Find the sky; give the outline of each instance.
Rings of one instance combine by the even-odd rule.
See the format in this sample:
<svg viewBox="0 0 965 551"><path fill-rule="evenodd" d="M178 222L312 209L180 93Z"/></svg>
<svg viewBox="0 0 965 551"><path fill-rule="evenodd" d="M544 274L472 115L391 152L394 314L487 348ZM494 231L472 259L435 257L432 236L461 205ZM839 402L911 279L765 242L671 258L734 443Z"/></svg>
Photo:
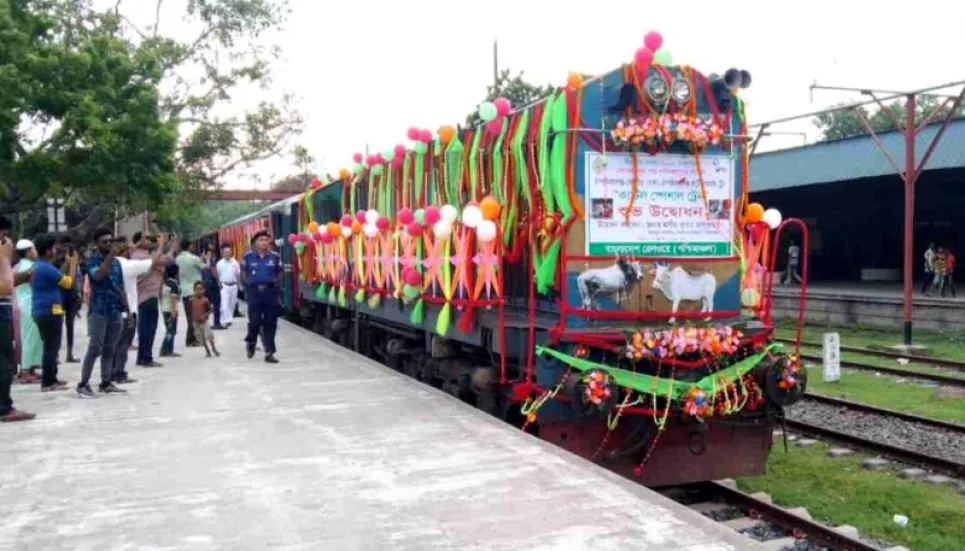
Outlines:
<svg viewBox="0 0 965 551"><path fill-rule="evenodd" d="M961 22L965 17L965 3L948 0L924 0L914 3L880 0L817 0L802 2L744 0L731 2L696 0L685 2L496 0L472 2L426 0L337 2L328 0L290 0L291 13L283 29L264 36L265 42L280 45L283 57L273 65L273 86L268 90L247 90L238 95L232 108L243 109L246 101L287 92L293 94L305 119L304 134L297 140L316 158L315 169L333 172L351 165L351 155L369 146L374 153L403 142L408 126L433 129L458 122L482 100L493 77L493 40L499 40L499 67L524 72L533 83L563 85L570 70L599 75L630 61L649 29L661 32L676 64L688 64L707 74L733 67L752 72L753 85L742 92L751 124L818 110L836 103L863 100L860 94L808 90L811 83L905 91L965 79L965 66L955 61L965 49ZM260 179L260 187L294 171L290 155L253 166L248 178L238 174L226 187L250 188ZM132 20L153 20L154 0L123 0ZM803 144L804 136L792 135L765 137L760 150ZM804 120L771 128L783 132L806 132L809 142L818 138L812 122ZM187 32L177 11L167 4L162 30Z"/></svg>

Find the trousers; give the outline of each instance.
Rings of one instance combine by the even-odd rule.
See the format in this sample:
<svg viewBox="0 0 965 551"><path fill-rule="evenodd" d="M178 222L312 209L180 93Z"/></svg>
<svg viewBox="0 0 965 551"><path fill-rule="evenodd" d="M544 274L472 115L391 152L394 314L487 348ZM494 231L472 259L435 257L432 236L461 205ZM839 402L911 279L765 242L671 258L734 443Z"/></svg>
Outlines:
<svg viewBox="0 0 965 551"><path fill-rule="evenodd" d="M213 313L214 321L214 326L219 327L221 326L221 293L217 281L212 281L206 285L206 295L210 302Z"/></svg>
<svg viewBox="0 0 965 551"><path fill-rule="evenodd" d="M119 315L111 316L90 312L88 316L88 323L89 345L83 361L81 380L78 386L86 386L89 382L93 369L94 362L100 357L101 362L101 386L107 385L112 381L111 376L115 350L122 336L125 321Z"/></svg>
<svg viewBox="0 0 965 551"><path fill-rule="evenodd" d="M256 342L260 333L266 354L273 354L277 351L275 344L275 336L277 328L277 320L281 313L280 292L277 288L259 290L256 286L251 286L245 291L248 299L248 328L245 340L252 347Z"/></svg>
<svg viewBox="0 0 965 551"><path fill-rule="evenodd" d="M57 381L59 352L62 341L64 322L61 315L46 315L34 316L34 320L40 333L42 342L42 386L53 386Z"/></svg>
<svg viewBox="0 0 965 551"><path fill-rule="evenodd" d="M220 292L221 304L221 320L223 324L231 324L238 301L238 289L237 285L230 285L224 284L221 288Z"/></svg>
<svg viewBox="0 0 965 551"><path fill-rule="evenodd" d="M13 403L11 393L11 387L16 369L14 349L14 327L12 319L4 319L0 319L0 415L5 415L13 409ZM12 318L12 310L8 304L0 308L7 308L11 318Z"/></svg>
<svg viewBox="0 0 965 551"><path fill-rule="evenodd" d="M159 309L159 298L152 298L143 302L138 306L137 321L138 324L137 329L138 347L136 364L141 365L146 365L150 364L154 361L153 354L153 347L158 325Z"/></svg>
<svg viewBox="0 0 965 551"><path fill-rule="evenodd" d="M74 357L73 353L74 349L75 323L82 306L82 301L80 293L73 291L64 291L63 295L64 301L65 316L63 316L64 320L66 340L66 358L70 359Z"/></svg>
<svg viewBox="0 0 965 551"><path fill-rule="evenodd" d="M132 320L124 320L124 324L122 330L120 338L114 352L114 359L112 369L112 380L117 381L121 381L127 377L126 366L129 355L129 348L133 341L137 325L137 314L131 314Z"/></svg>
<svg viewBox="0 0 965 551"><path fill-rule="evenodd" d="M188 291L188 296L182 299L187 326L185 344L188 347L202 344L197 341L194 329L194 325L191 314L190 291Z"/></svg>
<svg viewBox="0 0 965 551"><path fill-rule="evenodd" d="M160 351L160 356L171 356L174 352L174 345L177 328L177 319L171 312L164 312L163 316L165 327L165 332Z"/></svg>

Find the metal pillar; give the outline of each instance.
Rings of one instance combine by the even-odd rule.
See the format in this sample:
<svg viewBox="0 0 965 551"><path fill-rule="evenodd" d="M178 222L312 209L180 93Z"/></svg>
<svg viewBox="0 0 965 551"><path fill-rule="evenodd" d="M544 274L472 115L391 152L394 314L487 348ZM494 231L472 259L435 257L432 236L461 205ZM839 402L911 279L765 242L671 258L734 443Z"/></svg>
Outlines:
<svg viewBox="0 0 965 551"><path fill-rule="evenodd" d="M904 309L903 344L909 347L912 343L912 294L913 286L914 188L916 178L915 157L916 125L915 119L916 103L916 94L909 94L906 99L905 142L905 159L904 182L905 194L904 217L904 256L903 261Z"/></svg>

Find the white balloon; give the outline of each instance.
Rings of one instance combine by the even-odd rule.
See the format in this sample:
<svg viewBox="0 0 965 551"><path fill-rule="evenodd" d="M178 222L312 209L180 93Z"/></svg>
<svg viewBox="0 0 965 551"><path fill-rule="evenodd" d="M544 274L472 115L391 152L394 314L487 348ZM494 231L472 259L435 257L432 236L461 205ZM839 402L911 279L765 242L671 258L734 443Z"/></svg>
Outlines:
<svg viewBox="0 0 965 551"><path fill-rule="evenodd" d="M363 232L367 238L373 238L378 235L379 231L378 227L373 223L368 223L363 226ZM365 217L368 218L368 213ZM374 211L369 211L370 213Z"/></svg>
<svg viewBox="0 0 965 551"><path fill-rule="evenodd" d="M442 206L440 210L442 219L446 220L451 224L457 220L458 216L458 210L452 204L447 204Z"/></svg>
<svg viewBox="0 0 965 551"><path fill-rule="evenodd" d="M433 225L433 233L436 238L440 239L444 239L450 236L452 232L452 224L448 220L444 219L437 222Z"/></svg>
<svg viewBox="0 0 965 551"><path fill-rule="evenodd" d="M782 222L782 215L777 209L771 208L765 211L763 215L763 221L772 229L776 229Z"/></svg>
<svg viewBox="0 0 965 551"><path fill-rule="evenodd" d="M351 227L342 226L342 234L346 239L351 237L352 235L352 231Z"/></svg>
<svg viewBox="0 0 965 551"><path fill-rule="evenodd" d="M471 228L477 228L484 219L480 208L475 205L470 205L463 208L462 219L463 224Z"/></svg>
<svg viewBox="0 0 965 551"><path fill-rule="evenodd" d="M365 220L367 224L374 225L377 221L379 217L378 211L374 209L370 209L365 214Z"/></svg>
<svg viewBox="0 0 965 551"><path fill-rule="evenodd" d="M493 241L497 235L497 229L495 223L489 220L484 220L478 224L476 231L477 236L480 241L486 243Z"/></svg>

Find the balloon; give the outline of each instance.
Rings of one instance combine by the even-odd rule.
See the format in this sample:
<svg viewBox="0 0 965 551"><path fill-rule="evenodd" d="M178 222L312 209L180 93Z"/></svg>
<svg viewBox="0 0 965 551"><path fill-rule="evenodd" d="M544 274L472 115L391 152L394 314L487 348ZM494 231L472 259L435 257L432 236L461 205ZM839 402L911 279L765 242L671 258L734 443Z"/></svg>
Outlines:
<svg viewBox="0 0 965 551"><path fill-rule="evenodd" d="M399 158L403 157L406 153L406 149L404 145L400 144L399 144L395 146L394 152L396 157Z"/></svg>
<svg viewBox="0 0 965 551"><path fill-rule="evenodd" d="M390 165L393 169L397 169L402 167L403 165L403 158L401 157L396 157L391 161Z"/></svg>
<svg viewBox="0 0 965 551"><path fill-rule="evenodd" d="M339 179L345 181L343 180L348 180L351 176L351 171L350 171L346 168L340 168L339 171Z"/></svg>
<svg viewBox="0 0 965 551"><path fill-rule="evenodd" d="M363 226L362 230L365 236L369 238L373 238L377 236L379 232L379 228L374 224L367 223Z"/></svg>
<svg viewBox="0 0 965 551"><path fill-rule="evenodd" d="M298 242L298 237L294 234L289 234L287 239L290 245L296 245L294 244Z"/></svg>
<svg viewBox="0 0 965 551"><path fill-rule="evenodd" d="M348 238L352 236L352 228L347 226L343 226L341 229L342 236L347 239Z"/></svg>
<svg viewBox="0 0 965 551"><path fill-rule="evenodd" d="M308 224L308 228L310 232L314 233L318 231L319 226L318 223L313 221Z"/></svg>
<svg viewBox="0 0 965 551"><path fill-rule="evenodd" d="M365 164L366 164L370 167L378 163L376 156L372 155L370 155L366 157Z"/></svg>
<svg viewBox="0 0 965 551"><path fill-rule="evenodd" d="M644 69L648 68L655 57L653 51L645 47L643 47L636 50L634 58L634 62L638 69Z"/></svg>
<svg viewBox="0 0 965 551"><path fill-rule="evenodd" d="M320 241L325 244L328 244L334 241L334 236L330 233L321 233L320 236Z"/></svg>
<svg viewBox="0 0 965 551"><path fill-rule="evenodd" d="M314 189L321 187L321 183L317 178L313 178L310 185Z"/></svg>
<svg viewBox="0 0 965 551"><path fill-rule="evenodd" d="M665 49L660 49L653 55L653 60L656 64L664 66L670 66L673 64L672 60L672 56L669 50Z"/></svg>
<svg viewBox="0 0 965 551"><path fill-rule="evenodd" d="M362 228L362 224L356 220L351 223L351 230L353 234L358 234L360 233Z"/></svg>
<svg viewBox="0 0 965 551"><path fill-rule="evenodd" d="M427 129L420 130L419 141L426 143L430 142L432 140L433 136L432 132Z"/></svg>
<svg viewBox="0 0 965 551"><path fill-rule="evenodd" d="M395 157L395 150L393 149L386 149L386 150L382 152L381 156L384 161L387 162L391 162Z"/></svg>
<svg viewBox="0 0 965 551"><path fill-rule="evenodd" d="M428 150L428 146L426 142L419 141L419 142L414 143L413 148L414 151L419 154L425 154Z"/></svg>
<svg viewBox="0 0 965 551"><path fill-rule="evenodd" d="M361 223L365 223L366 221L366 211L361 209L357 211L355 215L355 219Z"/></svg>
<svg viewBox="0 0 965 551"><path fill-rule="evenodd" d="M497 111L496 106L491 102L487 101L480 104L478 108L478 113L480 117L483 121L487 122L491 121L495 119L497 115Z"/></svg>
<svg viewBox="0 0 965 551"><path fill-rule="evenodd" d="M413 141L415 141L419 139L420 130L415 127L410 127L407 131L407 138Z"/></svg>
<svg viewBox="0 0 965 551"><path fill-rule="evenodd" d="M582 75L576 72L570 72L568 76L567 83L568 87L574 90L579 90L583 88L583 79Z"/></svg>
<svg viewBox="0 0 965 551"><path fill-rule="evenodd" d="M409 234L415 237L421 234L422 226L417 222L414 221L407 225Z"/></svg>
<svg viewBox="0 0 965 551"><path fill-rule="evenodd" d="M426 223L425 218L425 211L422 209L417 209L414 214L414 220L421 225Z"/></svg>
<svg viewBox="0 0 965 551"><path fill-rule="evenodd" d="M294 244L294 248L298 254L302 254L305 248L305 243L298 241L300 242L298 242Z"/></svg>
<svg viewBox="0 0 965 551"><path fill-rule="evenodd" d="M352 218L350 214L346 214L341 217L340 223L341 221L341 226L346 227L350 227L352 222Z"/></svg>
<svg viewBox="0 0 965 551"><path fill-rule="evenodd" d="M407 285L403 288L403 292L406 298L411 300L417 298L421 294L421 290L418 286Z"/></svg>
<svg viewBox="0 0 965 551"><path fill-rule="evenodd" d="M439 138L443 144L447 144L452 141L456 134L456 129L452 126L442 126L438 131Z"/></svg>
<svg viewBox="0 0 965 551"><path fill-rule="evenodd" d="M510 113L512 106L511 102L507 98L499 97L494 100L493 103L496 108L498 117L504 117Z"/></svg>
<svg viewBox="0 0 965 551"><path fill-rule="evenodd" d="M494 135L498 135L502 128L502 119L496 119L489 122L487 122L485 126L487 131Z"/></svg>
<svg viewBox="0 0 965 551"><path fill-rule="evenodd" d="M404 266L401 272L401 277L403 282L407 281L408 280L410 276L408 275L412 272L416 272L416 271L413 267L409 266Z"/></svg>
<svg viewBox="0 0 965 551"><path fill-rule="evenodd" d="M407 225L414 221L414 216L410 208L402 208L398 213L399 220L402 224Z"/></svg>
<svg viewBox="0 0 965 551"><path fill-rule="evenodd" d="M777 228L781 223L783 219L781 213L777 209L771 208L766 210L765 210L762 216L762 221L766 223L772 230Z"/></svg>
<svg viewBox="0 0 965 551"><path fill-rule="evenodd" d="M376 164L383 164L388 161L385 159L381 153L376 153L375 156Z"/></svg>
<svg viewBox="0 0 965 551"><path fill-rule="evenodd" d="M363 162L363 154L358 152L353 154L352 158L355 164L360 164Z"/></svg>
<svg viewBox="0 0 965 551"><path fill-rule="evenodd" d="M477 236L481 242L486 243L493 241L497 235L497 229L495 223L490 220L482 220L479 224L476 230Z"/></svg>
<svg viewBox="0 0 965 551"><path fill-rule="evenodd" d="M341 228L339 224L334 222L329 222L326 226L328 233L334 237L337 237L341 232Z"/></svg>
<svg viewBox="0 0 965 551"><path fill-rule="evenodd" d="M382 164L377 164L372 167L371 171L372 175L382 175L384 171L384 168Z"/></svg>
<svg viewBox="0 0 965 551"><path fill-rule="evenodd" d="M759 302L758 292L753 288L743 289L742 296L742 302L743 306L748 307L754 307L758 306Z"/></svg>
<svg viewBox="0 0 965 551"><path fill-rule="evenodd" d="M388 218L380 216L375 223L379 230L385 230L389 228L390 222Z"/></svg>
<svg viewBox="0 0 965 551"><path fill-rule="evenodd" d="M378 211L374 209L371 209L364 213L364 222L370 224L375 224L380 217Z"/></svg>
<svg viewBox="0 0 965 551"><path fill-rule="evenodd" d="M751 224L758 223L762 221L764 213L764 209L762 205L758 203L751 203L745 208L744 222Z"/></svg>
<svg viewBox="0 0 965 551"><path fill-rule="evenodd" d="M438 207L433 206L425 207L424 218L424 223L427 225L433 225L438 222L441 218L441 213Z"/></svg>
<svg viewBox="0 0 965 551"><path fill-rule="evenodd" d="M487 220L494 220L498 219L501 208L499 202L491 196L487 196L481 201L479 206L482 212L483 218Z"/></svg>
<svg viewBox="0 0 965 551"><path fill-rule="evenodd" d="M366 167L366 165L361 163L360 164L356 164L353 168L353 172L356 174L363 172Z"/></svg>
<svg viewBox="0 0 965 551"><path fill-rule="evenodd" d="M649 49L654 52L659 50L663 43L663 38L661 34L657 31L649 31L644 37L644 45Z"/></svg>
<svg viewBox="0 0 965 551"><path fill-rule="evenodd" d="M441 215L443 220L447 221L451 224L457 220L458 216L458 210L454 206L450 204L445 204L440 210Z"/></svg>
<svg viewBox="0 0 965 551"><path fill-rule="evenodd" d="M413 286L421 285L422 281L422 276L417 270L413 269L411 271L407 272L405 280L406 284Z"/></svg>
<svg viewBox="0 0 965 551"><path fill-rule="evenodd" d="M452 231L452 224L447 220L443 219L436 222L433 226L433 232L434 236L438 239L443 239L447 238L451 235Z"/></svg>
<svg viewBox="0 0 965 551"><path fill-rule="evenodd" d="M483 220L483 214L479 207L473 204L469 204L463 209L462 218L463 224L471 228L476 228Z"/></svg>

